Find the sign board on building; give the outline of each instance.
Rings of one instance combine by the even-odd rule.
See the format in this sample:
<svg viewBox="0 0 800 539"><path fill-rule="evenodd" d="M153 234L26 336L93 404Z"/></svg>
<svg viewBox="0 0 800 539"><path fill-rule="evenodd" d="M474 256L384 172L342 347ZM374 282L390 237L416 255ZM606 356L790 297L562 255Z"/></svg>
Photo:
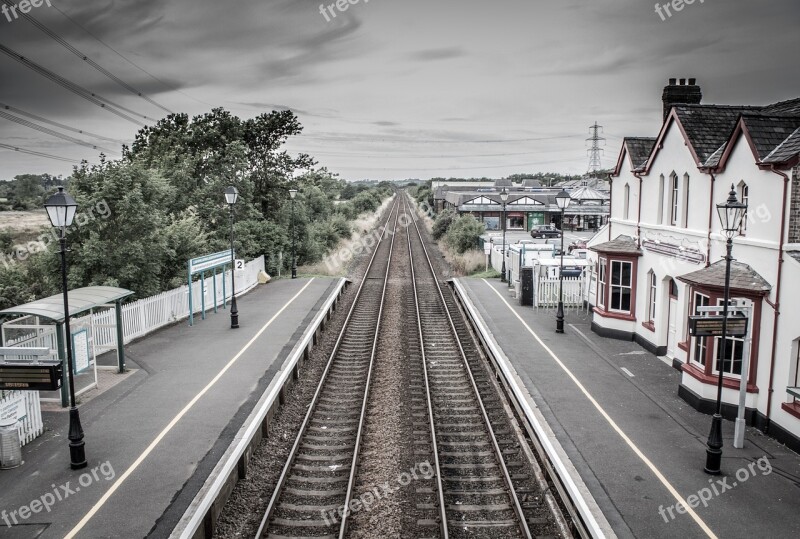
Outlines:
<svg viewBox="0 0 800 539"><path fill-rule="evenodd" d="M52 391L60 388L62 379L62 362L58 360L48 360L36 362L16 362L0 361L0 390L41 391Z"/></svg>
<svg viewBox="0 0 800 539"><path fill-rule="evenodd" d="M689 332L692 337L721 337L724 317L720 315L710 316L694 315L689 317ZM741 315L729 315L727 320L726 335L729 337L745 337L747 333L748 317Z"/></svg>
<svg viewBox="0 0 800 539"><path fill-rule="evenodd" d="M25 418L27 415L24 396L22 393L12 393L12 397L10 399L0 402L0 424L4 424L15 423L20 420Z"/></svg>

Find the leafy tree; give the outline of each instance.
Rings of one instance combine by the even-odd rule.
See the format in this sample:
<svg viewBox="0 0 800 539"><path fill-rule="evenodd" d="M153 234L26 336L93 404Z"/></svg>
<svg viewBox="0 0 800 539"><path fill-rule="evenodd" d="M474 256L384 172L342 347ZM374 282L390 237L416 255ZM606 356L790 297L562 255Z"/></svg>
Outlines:
<svg viewBox="0 0 800 539"><path fill-rule="evenodd" d="M435 219L432 229L432 235L435 240L439 240L444 236L448 229L458 216L456 212L451 207L441 212Z"/></svg>

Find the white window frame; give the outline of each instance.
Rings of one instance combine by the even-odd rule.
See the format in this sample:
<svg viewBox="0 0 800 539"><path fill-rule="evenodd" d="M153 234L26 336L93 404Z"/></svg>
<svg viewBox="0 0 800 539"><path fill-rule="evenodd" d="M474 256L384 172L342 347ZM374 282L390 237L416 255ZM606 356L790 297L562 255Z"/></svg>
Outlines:
<svg viewBox="0 0 800 539"><path fill-rule="evenodd" d="M598 285L597 302L599 307L605 308L606 290L606 280L607 274L606 270L607 258L599 258L598 275Z"/></svg>
<svg viewBox="0 0 800 539"><path fill-rule="evenodd" d="M682 208L683 212L681 216L681 224L683 228L688 228L689 202L689 188L690 178L688 174L684 174L683 181L683 185Z"/></svg>
<svg viewBox="0 0 800 539"><path fill-rule="evenodd" d="M719 361L717 357L720 351L721 337L714 337L714 346L712 358L712 374L719 376L719 371L717 365ZM732 342L733 347L728 346L731 353L731 358L735 358L737 349L742 351L741 359L743 357L744 337L727 337L727 340ZM752 306L752 302L748 301L743 298L731 298L731 303L736 304L746 303ZM730 371L724 371L724 376L736 379L741 379L741 375ZM723 306L723 298L717 298L717 306ZM743 368L743 359L739 360L740 369ZM731 361L731 368L735 363Z"/></svg>
<svg viewBox="0 0 800 539"><path fill-rule="evenodd" d="M659 192L658 201L657 224L664 224L664 212L665 190L665 178L663 174L661 174L659 180Z"/></svg>
<svg viewBox="0 0 800 539"><path fill-rule="evenodd" d="M625 260L610 260L610 272L609 311L613 312L630 314L633 309L633 263ZM620 308L616 309L613 306L614 303L615 289L619 290L620 306L622 305L623 290L628 290L630 302L629 309L625 310ZM629 280L627 284L622 283L622 277L623 273L622 268L626 264L630 267L629 276ZM614 266L616 263L620 268L619 276L620 284L614 284Z"/></svg>
<svg viewBox="0 0 800 539"><path fill-rule="evenodd" d="M658 286L657 277L653 270L648 273L649 293L649 298L648 320L651 324L655 325L657 318L657 298Z"/></svg>
<svg viewBox="0 0 800 539"><path fill-rule="evenodd" d="M676 226L678 222L679 194L679 180L677 174L672 173L670 177L670 205L671 203L670 212L670 225Z"/></svg>
<svg viewBox="0 0 800 539"><path fill-rule="evenodd" d="M748 205L749 210L749 187L746 183L742 181L739 187L739 197L741 202ZM748 220L747 210L746 209L740 227L739 234L743 236L746 235Z"/></svg>
<svg viewBox="0 0 800 539"><path fill-rule="evenodd" d="M624 189L624 209L623 216L624 220L629 220L630 208L630 185L626 183Z"/></svg>
<svg viewBox="0 0 800 539"><path fill-rule="evenodd" d="M705 368L708 342L707 337L692 337L690 352L689 356L691 361ZM710 303L710 295L695 291L692 297L692 305L694 310L694 314L698 315L697 307L708 306ZM697 359L698 353L697 355L698 348L702 350L701 360ZM698 302L698 298L702 298L702 301Z"/></svg>

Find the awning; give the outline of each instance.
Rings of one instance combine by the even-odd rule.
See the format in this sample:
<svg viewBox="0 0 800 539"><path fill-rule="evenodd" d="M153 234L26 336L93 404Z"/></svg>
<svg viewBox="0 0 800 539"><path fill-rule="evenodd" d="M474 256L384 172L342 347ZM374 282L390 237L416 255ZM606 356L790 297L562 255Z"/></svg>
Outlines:
<svg viewBox="0 0 800 539"><path fill-rule="evenodd" d="M130 290L121 288L101 286L91 286L68 291L70 315L71 317L88 311L96 307L115 302L133 294ZM64 321L63 293L49 297L0 311L0 317L32 315L47 319L59 324Z"/></svg>
<svg viewBox="0 0 800 539"><path fill-rule="evenodd" d="M768 295L772 287L771 284L767 281L750 266L742 262L731 261L730 288L738 293L764 295ZM726 265L723 259L707 267L678 277L678 280L694 286L717 289L724 289Z"/></svg>

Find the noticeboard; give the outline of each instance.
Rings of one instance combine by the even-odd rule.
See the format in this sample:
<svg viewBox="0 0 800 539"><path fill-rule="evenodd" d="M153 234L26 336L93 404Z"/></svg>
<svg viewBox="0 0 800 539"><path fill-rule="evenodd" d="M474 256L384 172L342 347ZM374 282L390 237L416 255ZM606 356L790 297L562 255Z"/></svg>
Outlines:
<svg viewBox="0 0 800 539"><path fill-rule="evenodd" d="M52 391L60 388L62 379L62 363L57 359L37 362L19 361L0 361L0 390L12 391L16 390L25 391Z"/></svg>
<svg viewBox="0 0 800 539"><path fill-rule="evenodd" d="M695 315L689 317L689 332L692 337L721 337L724 317L720 315L708 316ZM729 315L727 319L726 332L727 337L746 337L748 326L748 317L741 315Z"/></svg>
<svg viewBox="0 0 800 539"><path fill-rule="evenodd" d="M90 366L90 359L88 337L88 332L85 328L72 334L73 368L76 375L88 370Z"/></svg>

